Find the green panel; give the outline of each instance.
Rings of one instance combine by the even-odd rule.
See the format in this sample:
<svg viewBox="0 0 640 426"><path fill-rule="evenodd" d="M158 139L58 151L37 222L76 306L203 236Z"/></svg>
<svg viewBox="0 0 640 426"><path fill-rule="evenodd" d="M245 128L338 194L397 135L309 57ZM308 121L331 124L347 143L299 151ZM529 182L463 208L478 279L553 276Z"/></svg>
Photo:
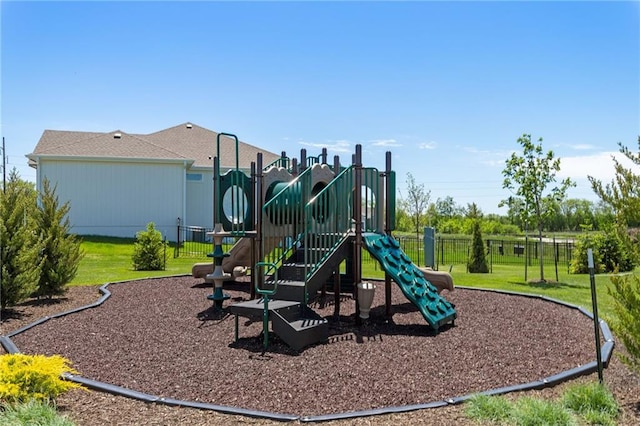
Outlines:
<svg viewBox="0 0 640 426"><path fill-rule="evenodd" d="M243 172L239 170L231 170L220 177L220 191L218 195L218 217L226 231L238 233L254 230L253 210L253 200L251 184L251 179Z"/></svg>
<svg viewBox="0 0 640 426"><path fill-rule="evenodd" d="M364 246L379 262L384 270L389 274L401 289L403 293L420 311L425 319L436 332L441 326L454 321L457 315L453 305L438 294L437 290L424 276L420 270L402 250L396 240L391 236L376 234L368 234L363 236Z"/></svg>

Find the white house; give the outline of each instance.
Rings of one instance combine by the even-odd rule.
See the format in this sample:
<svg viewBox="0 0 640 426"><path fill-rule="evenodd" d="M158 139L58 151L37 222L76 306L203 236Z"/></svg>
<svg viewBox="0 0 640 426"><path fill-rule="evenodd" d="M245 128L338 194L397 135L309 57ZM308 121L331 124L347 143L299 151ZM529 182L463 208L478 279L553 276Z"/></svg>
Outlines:
<svg viewBox="0 0 640 426"><path fill-rule="evenodd" d="M45 130L33 152L27 155L30 165L37 170L36 186L40 189L45 178L55 185L60 203L70 201L70 216L73 232L80 235L94 235L132 237L151 221L170 240L175 240L178 220L186 226L212 227L213 189L212 157L216 155L217 133L190 123L180 125L149 134L131 134L118 130L106 133ZM238 162L241 169L248 171L260 151L265 165L277 159L279 155L239 141ZM223 136L220 143L220 167L222 172L235 166L235 140Z"/></svg>

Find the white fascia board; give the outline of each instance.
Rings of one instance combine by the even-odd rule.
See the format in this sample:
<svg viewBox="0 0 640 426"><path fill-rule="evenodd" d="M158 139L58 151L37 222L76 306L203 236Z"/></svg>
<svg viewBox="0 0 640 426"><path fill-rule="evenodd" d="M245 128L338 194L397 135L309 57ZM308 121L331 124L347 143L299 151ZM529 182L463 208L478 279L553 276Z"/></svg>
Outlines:
<svg viewBox="0 0 640 426"><path fill-rule="evenodd" d="M173 159L169 158L147 158L125 157L103 157L81 156L45 155L47 154L31 154L26 157L36 162L36 164L41 160L65 161L94 162L106 162L129 163L153 163L176 164L183 164L192 165L195 160L187 159L188 160L177 158Z"/></svg>

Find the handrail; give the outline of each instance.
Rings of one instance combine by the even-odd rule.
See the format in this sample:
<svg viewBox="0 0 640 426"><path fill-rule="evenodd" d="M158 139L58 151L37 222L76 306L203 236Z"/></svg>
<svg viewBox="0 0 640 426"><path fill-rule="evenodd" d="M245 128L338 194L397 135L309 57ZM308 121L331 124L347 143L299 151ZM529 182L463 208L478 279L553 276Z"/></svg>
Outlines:
<svg viewBox="0 0 640 426"><path fill-rule="evenodd" d="M268 266L269 268L265 270L265 276L267 270L273 269L274 273L273 277L273 289L263 289L259 287L256 281L255 289L257 293L263 296L263 302L264 306L263 311L263 337L264 335L263 347L266 352L268 345L268 339L269 331L268 333L269 311L268 305L269 301L269 296L274 295L277 291L277 266L275 263L265 262L258 262L255 266L255 270L258 271L260 267Z"/></svg>
<svg viewBox="0 0 640 426"><path fill-rule="evenodd" d="M281 265L284 259L291 254L293 250L301 241L304 235L303 220L305 200L311 192L312 174L312 168L305 170L296 178L270 197L263 207L263 218L267 219L276 226L265 227L263 241L265 247L276 247L269 253L264 253L264 261Z"/></svg>
<svg viewBox="0 0 640 426"><path fill-rule="evenodd" d="M326 259L330 257L349 233L354 231L353 212L353 191L355 183L356 166L350 166L342 171L333 179L305 205L305 241L304 245L305 257L305 282L310 278ZM369 189L362 196L362 202L365 208L362 209L363 232L381 232L383 208L384 189L379 178L378 170L374 168L362 168L362 185Z"/></svg>
<svg viewBox="0 0 640 426"><path fill-rule="evenodd" d="M272 167L283 167L287 169L288 170L290 166L291 162L290 158L286 156L282 156L274 160L265 166L264 166L262 170L265 171Z"/></svg>

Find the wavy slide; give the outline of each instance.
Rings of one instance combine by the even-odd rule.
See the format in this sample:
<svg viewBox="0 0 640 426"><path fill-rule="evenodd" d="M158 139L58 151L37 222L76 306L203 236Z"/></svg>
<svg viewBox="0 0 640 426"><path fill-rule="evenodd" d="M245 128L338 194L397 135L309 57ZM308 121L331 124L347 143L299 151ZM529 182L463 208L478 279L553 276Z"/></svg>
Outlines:
<svg viewBox="0 0 640 426"><path fill-rule="evenodd" d="M401 249L398 242L392 236L377 234L363 234L364 247L378 260L385 272L389 274L400 288L405 296L418 308L429 325L437 332L441 326L453 322L456 318L457 314L452 304L438 294L437 290L424 276L422 272Z"/></svg>

